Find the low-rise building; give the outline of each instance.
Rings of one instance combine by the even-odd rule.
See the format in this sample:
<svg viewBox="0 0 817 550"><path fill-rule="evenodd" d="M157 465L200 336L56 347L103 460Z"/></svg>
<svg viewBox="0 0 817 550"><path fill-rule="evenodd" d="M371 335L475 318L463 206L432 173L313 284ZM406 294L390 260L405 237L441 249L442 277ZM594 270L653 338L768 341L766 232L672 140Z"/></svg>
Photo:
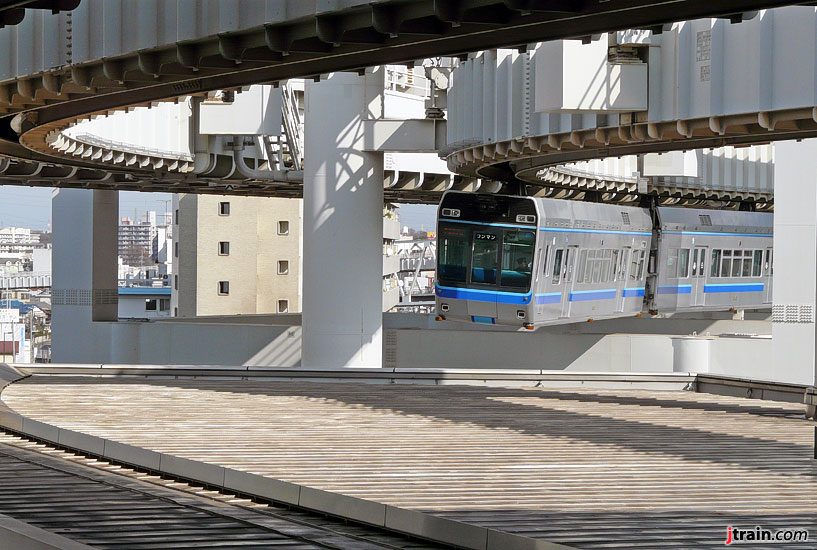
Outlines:
<svg viewBox="0 0 817 550"><path fill-rule="evenodd" d="M171 313L170 307L171 291L170 287L119 287L118 292L119 296L118 309L120 319L145 319L165 317L169 317Z"/></svg>

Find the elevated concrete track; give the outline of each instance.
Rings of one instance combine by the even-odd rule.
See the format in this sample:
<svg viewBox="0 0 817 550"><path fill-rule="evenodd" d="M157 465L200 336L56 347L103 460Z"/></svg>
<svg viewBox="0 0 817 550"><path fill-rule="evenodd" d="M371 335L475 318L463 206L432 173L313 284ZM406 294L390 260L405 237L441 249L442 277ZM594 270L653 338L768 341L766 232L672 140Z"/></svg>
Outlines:
<svg viewBox="0 0 817 550"><path fill-rule="evenodd" d="M11 33L0 34L0 44L7 43L8 59L0 59L0 111L11 115L0 121L0 154L18 161L3 183L95 188L222 193L236 192L193 180L174 187L154 174L140 169L101 171L80 161L55 158L47 145L48 136L80 118L119 109L201 93L299 77L314 77L336 71L352 71L387 63L411 63L419 59L499 47L522 47L527 44L554 39L587 37L606 31L629 28L659 29L674 21L704 17L723 17L736 22L752 10L793 4L778 0L714 0L706 3L671 0L618 0L604 3L579 0L464 0L452 3L435 0L344 2L343 7L324 10L299 2L268 2L261 22L255 4L241 3L207 8L197 5L197 14L183 10L162 10L155 4L123 6L87 0L70 14L54 15L33 14ZM266 194L260 186L247 185L240 194ZM291 197L298 189L281 186L277 191ZM68 47L48 48L53 40ZM205 22L199 27L190 23L197 19Z"/></svg>

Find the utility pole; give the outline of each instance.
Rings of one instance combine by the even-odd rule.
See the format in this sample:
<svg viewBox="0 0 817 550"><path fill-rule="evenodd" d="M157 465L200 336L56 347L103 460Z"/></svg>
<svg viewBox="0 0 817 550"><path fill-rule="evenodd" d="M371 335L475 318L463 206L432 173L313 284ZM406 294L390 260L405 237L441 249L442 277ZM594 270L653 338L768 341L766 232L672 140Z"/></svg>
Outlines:
<svg viewBox="0 0 817 550"><path fill-rule="evenodd" d="M29 356L29 361L32 365L34 362L34 356L35 352L34 345L34 311L32 308L29 312L29 347L30 351Z"/></svg>
<svg viewBox="0 0 817 550"><path fill-rule="evenodd" d="M169 212L169 203L173 202L171 201L173 200L161 200L158 202L162 202L165 203L164 225L167 226L172 225L168 222Z"/></svg>

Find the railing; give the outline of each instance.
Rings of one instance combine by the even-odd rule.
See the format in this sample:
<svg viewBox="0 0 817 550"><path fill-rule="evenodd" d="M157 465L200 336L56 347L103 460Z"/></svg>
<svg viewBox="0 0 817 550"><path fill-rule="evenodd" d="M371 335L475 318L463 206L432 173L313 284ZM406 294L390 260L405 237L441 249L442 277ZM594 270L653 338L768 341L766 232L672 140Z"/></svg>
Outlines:
<svg viewBox="0 0 817 550"><path fill-rule="evenodd" d="M103 138L99 136L86 133L80 133L73 136L65 134L67 138L72 138L78 142L88 146L103 148L122 153L144 156L157 157L168 159L178 160L186 162L193 162L194 156L189 153L152 148L140 145Z"/></svg>
<svg viewBox="0 0 817 550"><path fill-rule="evenodd" d="M401 66L389 66L386 68L385 81L385 89L389 91L403 93L424 98L430 98L430 84L428 79L424 76L417 75L411 70Z"/></svg>
<svg viewBox="0 0 817 550"><path fill-rule="evenodd" d="M284 132L286 136L286 140L292 160L294 170L301 170L303 165L303 137L301 133L301 129L302 125L296 97L291 88L286 83L281 84Z"/></svg>
<svg viewBox="0 0 817 550"><path fill-rule="evenodd" d="M16 274L0 276L0 289L14 289L41 288L50 287L52 283L50 272L20 272Z"/></svg>

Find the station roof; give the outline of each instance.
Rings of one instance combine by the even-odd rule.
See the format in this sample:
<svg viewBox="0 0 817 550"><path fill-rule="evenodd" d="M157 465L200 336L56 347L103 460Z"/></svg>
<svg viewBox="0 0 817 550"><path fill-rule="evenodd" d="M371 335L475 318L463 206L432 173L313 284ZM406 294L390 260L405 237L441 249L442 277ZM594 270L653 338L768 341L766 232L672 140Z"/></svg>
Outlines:
<svg viewBox="0 0 817 550"><path fill-rule="evenodd" d="M163 453L250 472L285 481L578 548L721 548L729 526L808 529L817 534L817 464L812 457L813 425L804 419L802 405L675 391L563 389L296 382L68 377L35 375L5 388L1 397L8 407L36 420ZM786 548L814 548L812 543L790 544Z"/></svg>

